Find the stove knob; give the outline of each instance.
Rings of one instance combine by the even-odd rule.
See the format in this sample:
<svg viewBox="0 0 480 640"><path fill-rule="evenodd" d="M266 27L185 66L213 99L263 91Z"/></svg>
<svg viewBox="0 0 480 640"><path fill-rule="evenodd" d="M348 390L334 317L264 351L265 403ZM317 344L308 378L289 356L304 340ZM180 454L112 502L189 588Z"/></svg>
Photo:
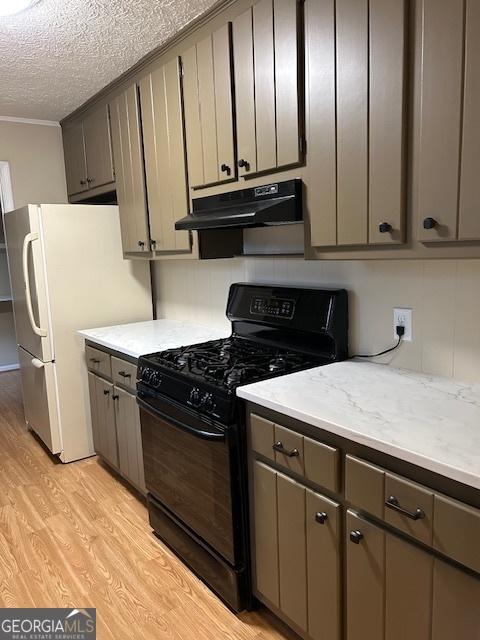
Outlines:
<svg viewBox="0 0 480 640"><path fill-rule="evenodd" d="M211 413L213 412L216 406L213 395L211 394L206 394L203 400L203 407L206 412Z"/></svg>
<svg viewBox="0 0 480 640"><path fill-rule="evenodd" d="M198 388L193 388L190 393L189 400L190 404L197 408L198 407L199 407L202 401L202 397L200 392Z"/></svg>
<svg viewBox="0 0 480 640"><path fill-rule="evenodd" d="M155 388L159 388L160 387L162 382L162 378L160 374L156 372L152 374L151 383Z"/></svg>

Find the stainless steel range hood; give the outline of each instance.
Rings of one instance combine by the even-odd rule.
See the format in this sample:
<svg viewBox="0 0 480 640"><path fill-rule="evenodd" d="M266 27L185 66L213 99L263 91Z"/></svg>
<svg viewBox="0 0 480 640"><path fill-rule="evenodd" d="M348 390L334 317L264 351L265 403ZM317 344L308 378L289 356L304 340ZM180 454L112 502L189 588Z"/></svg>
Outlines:
<svg viewBox="0 0 480 640"><path fill-rule="evenodd" d="M217 195L193 199L193 212L175 223L176 230L196 230L263 227L273 225L289 224L301 221L303 217L302 206L302 182L299 178L283 182L273 183L264 186L244 189Z"/></svg>

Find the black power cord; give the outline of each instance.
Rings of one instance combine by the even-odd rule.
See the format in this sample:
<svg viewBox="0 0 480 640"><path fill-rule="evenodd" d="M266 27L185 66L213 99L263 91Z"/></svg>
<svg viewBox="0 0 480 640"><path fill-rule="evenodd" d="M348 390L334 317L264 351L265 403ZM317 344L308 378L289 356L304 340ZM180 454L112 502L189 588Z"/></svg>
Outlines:
<svg viewBox="0 0 480 640"><path fill-rule="evenodd" d="M405 331L405 327L402 325L396 325L396 333L398 337L398 342L392 347L380 352L375 354L367 355L357 354L352 356L348 359L359 358L373 358L381 356L389 353L394 351L401 345L402 341Z"/></svg>

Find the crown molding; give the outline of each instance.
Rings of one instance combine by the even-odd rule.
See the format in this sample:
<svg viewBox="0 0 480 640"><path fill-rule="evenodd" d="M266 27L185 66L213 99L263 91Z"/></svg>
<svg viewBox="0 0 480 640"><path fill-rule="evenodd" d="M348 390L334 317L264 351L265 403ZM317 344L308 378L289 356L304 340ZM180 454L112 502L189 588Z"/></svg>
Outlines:
<svg viewBox="0 0 480 640"><path fill-rule="evenodd" d="M0 121L11 122L25 124L30 124L35 125L46 126L59 127L60 123L57 121L34 119L6 116L0 116Z"/></svg>

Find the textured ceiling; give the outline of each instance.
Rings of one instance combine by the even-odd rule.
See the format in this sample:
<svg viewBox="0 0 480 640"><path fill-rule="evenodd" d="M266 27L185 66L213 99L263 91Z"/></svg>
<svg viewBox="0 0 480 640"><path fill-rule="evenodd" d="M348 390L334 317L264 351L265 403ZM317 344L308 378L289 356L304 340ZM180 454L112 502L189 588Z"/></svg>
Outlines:
<svg viewBox="0 0 480 640"><path fill-rule="evenodd" d="M0 115L52 120L59 120L70 113L107 84L129 68L145 55L166 41L189 22L214 4L214 0L41 0L36 6L16 16L0 17Z"/></svg>

